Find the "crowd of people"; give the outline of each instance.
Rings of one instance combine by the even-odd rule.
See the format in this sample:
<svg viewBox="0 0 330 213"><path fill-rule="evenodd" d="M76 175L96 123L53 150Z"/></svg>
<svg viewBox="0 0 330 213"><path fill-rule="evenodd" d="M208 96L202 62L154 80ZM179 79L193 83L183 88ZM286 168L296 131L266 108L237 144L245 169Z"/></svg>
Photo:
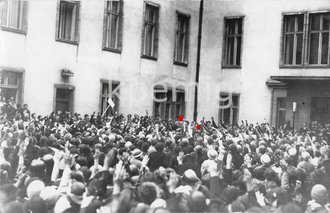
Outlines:
<svg viewBox="0 0 330 213"><path fill-rule="evenodd" d="M217 124L213 119L209 121L203 120L198 123L178 120L161 120L148 115L125 115L102 116L95 113L83 116L77 113L53 113L45 117L31 113L26 105L7 114L7 108L2 108L0 118L0 213L79 213L104 213L127 212L136 213L199 212L288 212L292 213L307 212L330 212L329 198L330 186L330 125L323 126L314 121L311 125L304 124L299 131L294 131L287 122L283 128L275 128L266 123L252 125L245 121L235 125Z"/></svg>

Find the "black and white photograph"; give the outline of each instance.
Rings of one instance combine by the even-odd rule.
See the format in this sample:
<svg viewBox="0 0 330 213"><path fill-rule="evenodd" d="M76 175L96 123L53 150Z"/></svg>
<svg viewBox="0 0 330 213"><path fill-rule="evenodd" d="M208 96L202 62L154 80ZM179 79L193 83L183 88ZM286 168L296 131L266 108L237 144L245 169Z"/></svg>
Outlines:
<svg viewBox="0 0 330 213"><path fill-rule="evenodd" d="M206 213L211 212L230 213L237 212L260 213L330 213L330 0L0 0L0 213Z"/></svg>

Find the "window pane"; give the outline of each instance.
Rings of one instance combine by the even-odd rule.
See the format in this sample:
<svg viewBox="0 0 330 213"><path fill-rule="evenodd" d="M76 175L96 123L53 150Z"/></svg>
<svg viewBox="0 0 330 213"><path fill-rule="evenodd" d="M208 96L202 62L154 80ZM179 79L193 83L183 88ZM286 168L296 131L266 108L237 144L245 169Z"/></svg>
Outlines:
<svg viewBox="0 0 330 213"><path fill-rule="evenodd" d="M310 15L310 22L311 30L320 30L320 19L321 15L319 14L314 14Z"/></svg>
<svg viewBox="0 0 330 213"><path fill-rule="evenodd" d="M238 106L239 96L235 95L232 95L232 105L234 106Z"/></svg>
<svg viewBox="0 0 330 213"><path fill-rule="evenodd" d="M238 26L238 34L242 34L242 19L241 18L237 20Z"/></svg>
<svg viewBox="0 0 330 213"><path fill-rule="evenodd" d="M118 33L117 34L118 28L118 18L120 18L116 15L111 14L110 17L111 26L110 31L110 36L109 40L110 38L109 44L110 46L108 47L117 48L117 44L116 46L117 41L117 37Z"/></svg>
<svg viewBox="0 0 330 213"><path fill-rule="evenodd" d="M227 63L225 64L229 65L233 65L233 61L234 47L234 39L236 38L232 37L229 37L227 40L227 49L226 47L227 53Z"/></svg>
<svg viewBox="0 0 330 213"><path fill-rule="evenodd" d="M301 15L297 15L298 27L298 31L303 31L304 21L304 15L303 14Z"/></svg>
<svg viewBox="0 0 330 213"><path fill-rule="evenodd" d="M238 118L238 109L237 108L233 108L232 110L233 114L232 120L232 124L237 124Z"/></svg>
<svg viewBox="0 0 330 213"><path fill-rule="evenodd" d="M226 20L227 28L227 34L230 35L234 35L235 33L235 19L228 19Z"/></svg>
<svg viewBox="0 0 330 213"><path fill-rule="evenodd" d="M60 4L59 24L59 32L58 34L59 38L75 41L76 39L76 30L77 18L76 16L77 12L77 8L75 3L61 1Z"/></svg>
<svg viewBox="0 0 330 213"><path fill-rule="evenodd" d="M117 1L109 1L108 4L108 8L106 8L110 11L114 12L119 13L119 0Z"/></svg>
<svg viewBox="0 0 330 213"><path fill-rule="evenodd" d="M321 64L328 64L328 53L329 37L329 33L322 33L322 53Z"/></svg>
<svg viewBox="0 0 330 213"><path fill-rule="evenodd" d="M285 24L286 22L285 32L294 32L295 30L295 16L285 16Z"/></svg>
<svg viewBox="0 0 330 213"><path fill-rule="evenodd" d="M155 22L156 8L150 5L146 5L146 9L145 20L153 23Z"/></svg>
<svg viewBox="0 0 330 213"><path fill-rule="evenodd" d="M229 124L230 124L230 108L229 108L222 110L223 112L223 118L222 118L224 123Z"/></svg>
<svg viewBox="0 0 330 213"><path fill-rule="evenodd" d="M234 65L240 65L241 50L241 37L239 36L235 38L237 39L237 44L236 57L236 64Z"/></svg>
<svg viewBox="0 0 330 213"><path fill-rule="evenodd" d="M20 29L19 23L20 21L20 13L22 8L21 7L21 1L17 1L13 0L11 3L11 6L9 27L16 29Z"/></svg>
<svg viewBox="0 0 330 213"><path fill-rule="evenodd" d="M109 93L109 84L107 83L102 83L102 95L108 95Z"/></svg>
<svg viewBox="0 0 330 213"><path fill-rule="evenodd" d="M145 27L145 49L144 54L147 55L151 56L152 55L152 51L153 35L154 27L152 25L146 24Z"/></svg>
<svg viewBox="0 0 330 213"><path fill-rule="evenodd" d="M312 64L318 64L318 56L319 40L319 34L317 33L311 33L310 36L311 37L310 40L310 46L309 59L309 63Z"/></svg>
<svg viewBox="0 0 330 213"><path fill-rule="evenodd" d="M296 52L296 64L302 64L302 54L303 38L303 34L297 34L296 37L297 41Z"/></svg>
<svg viewBox="0 0 330 213"><path fill-rule="evenodd" d="M323 29L324 30L329 30L330 18L330 14L323 14L323 27L322 25Z"/></svg>
<svg viewBox="0 0 330 213"><path fill-rule="evenodd" d="M285 37L285 45L284 60L284 64L293 64L293 49L294 39L294 35L292 34L287 35L283 36Z"/></svg>

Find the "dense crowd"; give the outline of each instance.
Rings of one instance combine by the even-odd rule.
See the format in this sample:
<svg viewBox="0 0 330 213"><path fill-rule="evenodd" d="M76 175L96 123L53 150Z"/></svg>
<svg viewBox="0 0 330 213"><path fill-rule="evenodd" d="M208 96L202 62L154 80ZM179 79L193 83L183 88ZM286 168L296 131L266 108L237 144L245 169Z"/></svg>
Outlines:
<svg viewBox="0 0 330 213"><path fill-rule="evenodd" d="M19 213L23 212L42 213L52 212L57 213L103 213L126 212L138 213L195 212L330 212L329 200L330 184L330 125L323 126L315 121L309 125L305 124L299 131L294 131L288 121L282 128L275 128L266 123L253 125L243 121L239 124L233 125L217 124L214 120L195 122L156 119L148 115L125 115L102 116L95 113L83 116L77 113L53 113L45 117L30 113L27 104L22 109L8 103L1 106L0 119L0 213Z"/></svg>

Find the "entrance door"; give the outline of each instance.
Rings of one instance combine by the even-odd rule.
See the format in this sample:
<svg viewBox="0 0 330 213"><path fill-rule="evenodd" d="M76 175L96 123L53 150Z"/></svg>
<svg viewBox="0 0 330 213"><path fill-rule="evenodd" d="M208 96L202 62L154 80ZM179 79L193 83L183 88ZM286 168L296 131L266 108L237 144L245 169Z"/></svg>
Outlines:
<svg viewBox="0 0 330 213"><path fill-rule="evenodd" d="M61 88L56 88L56 96L55 111L58 112L58 111L65 112L67 111L72 113L73 111L73 89Z"/></svg>
<svg viewBox="0 0 330 213"><path fill-rule="evenodd" d="M317 121L322 124L329 123L330 123L330 97L312 97L311 106L311 113L310 120L313 121Z"/></svg>

